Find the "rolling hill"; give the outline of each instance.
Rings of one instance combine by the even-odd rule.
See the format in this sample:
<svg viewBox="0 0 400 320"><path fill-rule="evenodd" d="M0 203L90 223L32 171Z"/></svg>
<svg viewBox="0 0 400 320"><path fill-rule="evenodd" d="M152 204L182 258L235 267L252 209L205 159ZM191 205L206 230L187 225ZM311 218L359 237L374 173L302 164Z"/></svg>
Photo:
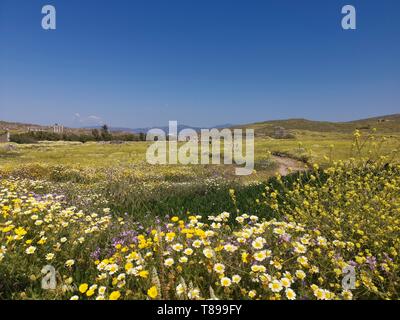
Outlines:
<svg viewBox="0 0 400 320"><path fill-rule="evenodd" d="M315 121L304 119L293 119L268 121L242 125L235 127L238 128L250 128L255 130L256 135L263 136L273 135L277 128L280 127L290 131L301 131L324 132L350 133L357 129L362 130L370 130L375 127L380 133L400 133L400 114L395 114L393 115L389 115L346 122Z"/></svg>
<svg viewBox="0 0 400 320"><path fill-rule="evenodd" d="M375 128L382 133L400 133L400 114L389 115L345 122L316 121L304 119L297 119L277 120L260 122L234 126L229 124L218 126L215 128L250 128L255 130L256 135L261 136L273 136L278 128L282 129L288 132L302 131L321 132L352 133L355 129L364 130L368 130ZM0 130L8 129L12 132L26 132L30 128L47 130L51 130L51 126L45 126L32 124L0 121ZM117 132L133 132L131 133L146 132L149 128L138 128L134 129L126 128L110 127L111 131ZM92 128L65 128L65 132L84 133L90 133ZM184 125L179 125L178 130L186 128L201 129L195 127ZM160 127L167 131L168 127Z"/></svg>

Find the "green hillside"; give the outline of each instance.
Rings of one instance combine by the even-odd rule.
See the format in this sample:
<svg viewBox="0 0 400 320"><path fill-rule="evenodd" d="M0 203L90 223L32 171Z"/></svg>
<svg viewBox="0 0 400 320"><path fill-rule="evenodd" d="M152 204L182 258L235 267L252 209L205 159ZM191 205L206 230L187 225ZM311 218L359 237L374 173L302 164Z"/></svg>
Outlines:
<svg viewBox="0 0 400 320"><path fill-rule="evenodd" d="M324 132L350 133L357 129L362 130L370 130L375 127L380 133L400 133L400 114L396 114L394 115L390 115L365 119L347 122L337 122L315 121L304 119L298 119L278 120L261 122L238 126L236 128L251 128L255 130L256 135L261 136L274 136L278 127L283 128L289 132L301 131Z"/></svg>
<svg viewBox="0 0 400 320"><path fill-rule="evenodd" d="M278 127L280 127L290 133L294 133L298 131L325 132L346 133L352 133L355 129L364 130L370 130L375 127L380 133L400 133L400 114L395 114L393 115L389 115L347 122L339 122L317 121L302 119L297 119L277 120L261 122L236 126L233 128L250 128L255 129L256 135L261 136L274 136ZM4 130L7 128L12 132L26 132L29 128L46 130L51 129L51 127L32 124L5 122L6 121L0 121L0 130ZM85 129L65 128L65 132L82 133L90 133L91 130Z"/></svg>

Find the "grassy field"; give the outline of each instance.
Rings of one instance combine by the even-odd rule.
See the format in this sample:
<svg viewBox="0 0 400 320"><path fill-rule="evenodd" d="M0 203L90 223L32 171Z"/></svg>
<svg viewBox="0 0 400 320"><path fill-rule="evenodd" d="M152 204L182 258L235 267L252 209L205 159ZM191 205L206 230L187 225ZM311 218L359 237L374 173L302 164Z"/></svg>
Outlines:
<svg viewBox="0 0 400 320"><path fill-rule="evenodd" d="M181 165L151 166L145 160L146 142L116 144L99 143L45 142L24 145L4 144L0 146L1 203L0 238L0 299L202 299L206 298L245 299L349 299L353 298L394 299L399 298L400 201L399 132L375 133L321 132L293 129L295 139L276 139L258 135L255 145L255 173L246 177L235 176L233 165ZM57 285L52 291L41 289L42 269L47 263L55 267ZM355 266L357 273L356 287L352 290L342 288L342 268ZM282 178L277 172L291 172L289 165L294 165L293 173Z"/></svg>
<svg viewBox="0 0 400 320"><path fill-rule="evenodd" d="M5 167L14 167L20 165L28 165L34 163L42 163L48 165L62 165L79 167L104 167L118 165L137 165L146 161L146 149L150 143L144 142L135 142L119 144L110 144L90 142L84 144L79 142L42 142L38 144L19 145L15 144L6 144L0 145L0 166ZM325 133L306 131L296 131L296 139L256 138L255 147L255 162L268 158L270 152L283 152L295 157L304 157L306 161L326 163L325 157L332 156L334 160L342 160L354 155L353 140L353 134L337 133ZM377 152L388 154L400 146L400 133L390 134L376 134L373 141L369 140L368 144L376 143L380 148ZM6 148L11 145L13 148Z"/></svg>
<svg viewBox="0 0 400 320"><path fill-rule="evenodd" d="M335 161L348 159L359 155L355 146L353 134L324 132L296 131L296 139L276 139L261 137L256 138L255 149L255 170L251 176L236 176L234 172L235 165L151 165L146 162L146 152L149 142L130 142L124 144L64 142L42 142L38 144L16 145L0 147L0 172L5 176L15 176L50 182L53 189L56 184L60 193L69 194L73 198L80 193L75 190L84 189L94 193L100 193L104 195L113 209L126 212L136 217L148 214L157 215L180 213L189 211L209 214L234 208L230 199L228 190L233 188L237 191L239 200L237 204L241 210L258 212L253 199L260 193L260 186L281 171L287 172L305 169L315 163L326 166ZM377 157L384 154L389 156L389 161L397 162L400 155L395 151L399 149L400 136L395 134L370 136L366 134L361 141L362 146L361 154L370 157ZM292 159L293 168L280 161L287 158Z"/></svg>
<svg viewBox="0 0 400 320"><path fill-rule="evenodd" d="M138 168L143 179L151 179L162 176L167 180L174 179L169 176L178 176L184 181L186 176L189 180L193 176L206 178L218 176L234 179L232 167L226 166L188 166L177 165L151 166L146 163L146 152L149 142L135 142L119 144L111 144L91 142L86 143L72 142L40 142L42 143L22 145L11 144L0 146L0 165L2 169L7 170L33 165L54 166L62 165L70 168L89 169L97 169L102 170L119 166L127 168L133 171ZM285 154L291 157L311 164L316 162L325 165L332 161L347 159L357 154L357 149L353 146L354 140L354 134L325 132L295 131L296 139L276 139L265 137L256 138L255 147L255 159L256 173L242 180L249 181L259 181L271 176L276 168L272 160L268 162L272 154ZM400 133L369 135L367 132L364 136L364 144L363 151L373 152L377 155L383 154L388 155L392 154L395 160L400 157L396 153L400 146ZM143 169L143 166L148 167L149 170Z"/></svg>

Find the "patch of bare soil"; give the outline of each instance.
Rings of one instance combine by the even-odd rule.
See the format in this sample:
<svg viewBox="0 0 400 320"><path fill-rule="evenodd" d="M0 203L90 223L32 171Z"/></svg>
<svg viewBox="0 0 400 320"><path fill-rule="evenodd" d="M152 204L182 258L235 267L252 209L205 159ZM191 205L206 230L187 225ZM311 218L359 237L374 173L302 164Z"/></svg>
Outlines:
<svg viewBox="0 0 400 320"><path fill-rule="evenodd" d="M296 172L303 171L307 170L307 165L304 163L298 160L284 156L281 156L273 155L272 158L277 164L277 167L276 172L280 174L281 176L285 176L291 173Z"/></svg>

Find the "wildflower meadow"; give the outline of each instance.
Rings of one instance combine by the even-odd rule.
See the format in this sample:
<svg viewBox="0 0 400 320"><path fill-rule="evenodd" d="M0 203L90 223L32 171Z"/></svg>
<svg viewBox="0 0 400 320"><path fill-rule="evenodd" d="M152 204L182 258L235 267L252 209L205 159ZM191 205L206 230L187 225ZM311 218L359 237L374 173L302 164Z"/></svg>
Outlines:
<svg viewBox="0 0 400 320"><path fill-rule="evenodd" d="M54 177L54 171L36 176L23 174L22 169L3 169L0 184L0 299L59 299L82 300L155 299L177 300L224 299L280 300L331 299L398 299L400 290L400 166L392 156L381 154L372 134L363 140L358 130L351 146L354 152L352 157L336 160L327 156L323 164L311 163L308 169L290 173L286 176L277 175L263 182L246 184L225 184L217 180L205 184L207 190L220 190L211 193L217 198L207 198L207 204L199 202L199 208L209 208L203 212L183 207L186 203L176 203L176 215L159 206L157 214L151 214L153 199L137 195L135 199L142 198L142 213L135 215L135 207L121 205L123 198L133 197L132 188L157 189L157 185L149 185L146 178L139 181L126 171L118 173L119 188L110 178L107 185L102 173L85 171L90 183L78 179L73 183ZM346 278L346 269L354 272L354 284ZM196 197L190 194L192 205L197 203ZM219 199L225 199L217 206L210 206ZM169 183L168 192L178 192ZM368 140L371 148L364 152ZM72 176L82 175L76 171ZM68 173L62 170L59 175Z"/></svg>

